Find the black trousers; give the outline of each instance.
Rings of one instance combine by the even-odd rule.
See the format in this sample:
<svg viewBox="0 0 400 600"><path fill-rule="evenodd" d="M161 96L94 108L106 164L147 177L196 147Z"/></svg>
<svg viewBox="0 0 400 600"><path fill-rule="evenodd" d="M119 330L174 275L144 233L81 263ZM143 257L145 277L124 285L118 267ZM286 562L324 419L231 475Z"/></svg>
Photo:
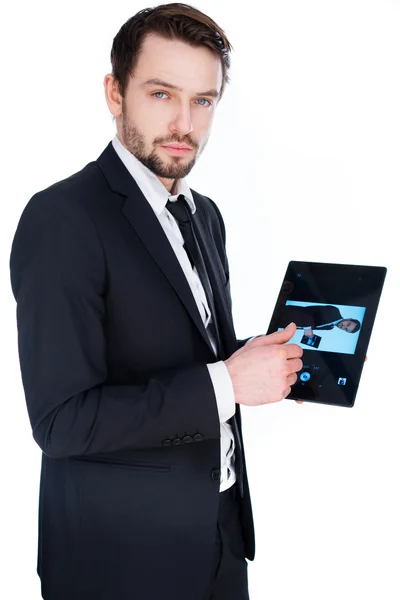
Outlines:
<svg viewBox="0 0 400 600"><path fill-rule="evenodd" d="M244 545L239 517L239 497L238 484L236 483L219 495L219 510L215 540L213 566L209 589L204 600L249 600L247 568L247 561L245 557Z"/></svg>

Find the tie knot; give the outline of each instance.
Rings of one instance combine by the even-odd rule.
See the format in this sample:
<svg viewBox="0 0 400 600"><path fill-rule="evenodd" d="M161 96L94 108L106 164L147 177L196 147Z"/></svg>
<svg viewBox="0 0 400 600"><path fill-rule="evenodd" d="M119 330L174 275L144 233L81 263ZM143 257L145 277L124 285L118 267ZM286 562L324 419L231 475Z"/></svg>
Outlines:
<svg viewBox="0 0 400 600"><path fill-rule="evenodd" d="M190 221L190 214L184 196L180 194L177 199L177 200L173 202L168 199L166 206L167 210L174 216L179 223L184 223Z"/></svg>

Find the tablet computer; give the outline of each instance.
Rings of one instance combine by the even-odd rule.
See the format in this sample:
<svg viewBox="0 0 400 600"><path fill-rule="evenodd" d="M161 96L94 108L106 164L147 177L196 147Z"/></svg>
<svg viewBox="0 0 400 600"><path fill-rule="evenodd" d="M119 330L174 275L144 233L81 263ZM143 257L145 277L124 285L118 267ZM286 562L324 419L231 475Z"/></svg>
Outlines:
<svg viewBox="0 0 400 600"><path fill-rule="evenodd" d="M288 265L267 333L269 334L284 328L291 322L295 323L297 328L296 333L288 343L298 343L303 349L303 367L287 398L347 407L352 407L354 403L380 298L387 270L385 267L324 263L291 261Z"/></svg>

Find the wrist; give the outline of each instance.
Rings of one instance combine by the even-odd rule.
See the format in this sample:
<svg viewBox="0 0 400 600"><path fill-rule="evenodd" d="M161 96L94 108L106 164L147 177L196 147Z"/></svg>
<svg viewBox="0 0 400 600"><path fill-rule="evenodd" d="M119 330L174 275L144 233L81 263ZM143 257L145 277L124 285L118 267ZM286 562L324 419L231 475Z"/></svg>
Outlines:
<svg viewBox="0 0 400 600"><path fill-rule="evenodd" d="M233 361L229 359L227 359L224 363L228 372L229 376L231 380L234 393L235 401L236 403L235 383L235 370L233 365Z"/></svg>

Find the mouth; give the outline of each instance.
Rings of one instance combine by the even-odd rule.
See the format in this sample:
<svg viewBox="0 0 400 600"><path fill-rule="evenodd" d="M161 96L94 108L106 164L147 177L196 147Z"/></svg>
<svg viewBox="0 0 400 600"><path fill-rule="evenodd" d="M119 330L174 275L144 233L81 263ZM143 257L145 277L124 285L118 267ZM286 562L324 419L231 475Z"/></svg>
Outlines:
<svg viewBox="0 0 400 600"><path fill-rule="evenodd" d="M172 144L170 145L165 145L161 146L162 148L170 154L178 156L183 156L187 154L192 151L192 150L193 149L186 145L182 145L182 146Z"/></svg>

